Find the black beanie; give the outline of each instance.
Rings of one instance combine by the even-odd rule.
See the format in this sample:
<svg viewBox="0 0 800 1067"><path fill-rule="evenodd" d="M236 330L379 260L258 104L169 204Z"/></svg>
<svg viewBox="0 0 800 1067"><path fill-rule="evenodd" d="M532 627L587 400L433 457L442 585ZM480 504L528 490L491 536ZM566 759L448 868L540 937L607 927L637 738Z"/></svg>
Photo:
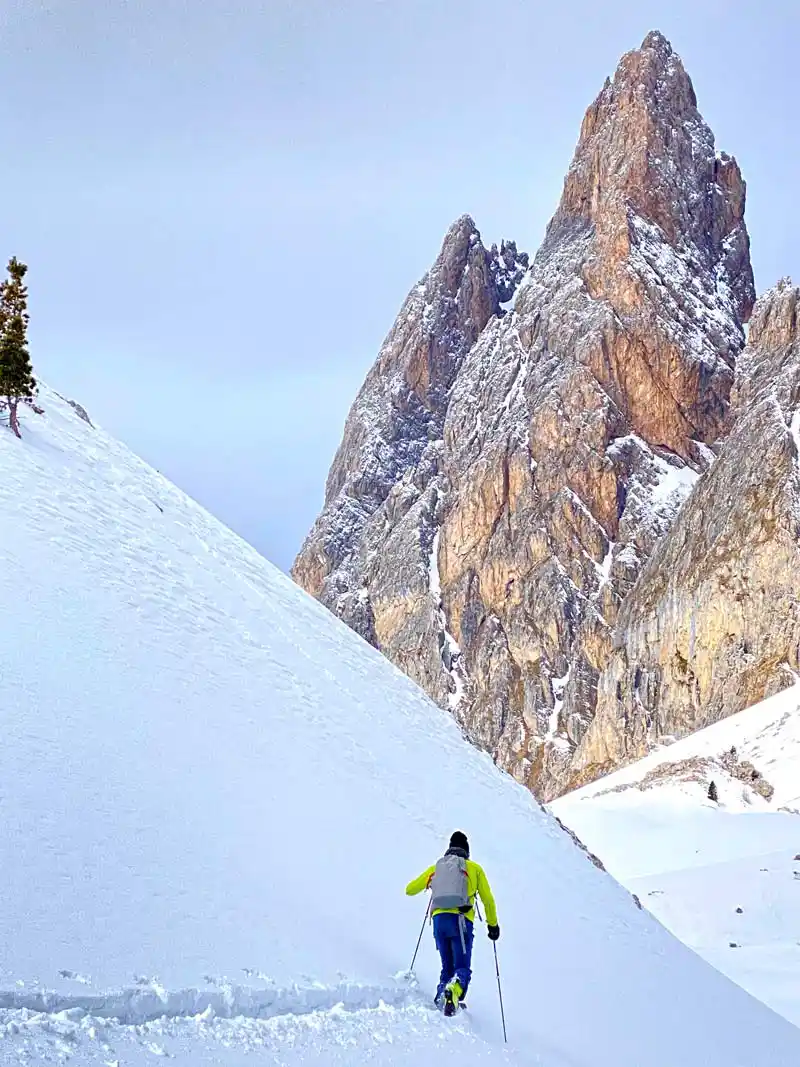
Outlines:
<svg viewBox="0 0 800 1067"><path fill-rule="evenodd" d="M449 847L463 849L469 856L469 843L465 834L460 831L455 831L451 836L449 844Z"/></svg>

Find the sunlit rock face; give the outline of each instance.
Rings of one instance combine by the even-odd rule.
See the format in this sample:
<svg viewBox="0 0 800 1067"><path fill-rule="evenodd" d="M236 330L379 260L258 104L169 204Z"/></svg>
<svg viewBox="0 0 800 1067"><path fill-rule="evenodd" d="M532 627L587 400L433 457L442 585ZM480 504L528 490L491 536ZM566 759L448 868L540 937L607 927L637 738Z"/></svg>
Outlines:
<svg viewBox="0 0 800 1067"><path fill-rule="evenodd" d="M325 506L294 565L294 578L375 645L456 716L470 738L541 797L554 797L581 776L596 774L627 757L625 745L603 745L595 721L607 674L618 669L622 605L731 426L730 391L754 297L744 212L745 186L735 160L717 151L682 63L662 34L654 33L625 57L586 114L560 203L532 264L511 244L486 250L470 218L454 224L431 271L409 295L355 403L328 480Z"/></svg>

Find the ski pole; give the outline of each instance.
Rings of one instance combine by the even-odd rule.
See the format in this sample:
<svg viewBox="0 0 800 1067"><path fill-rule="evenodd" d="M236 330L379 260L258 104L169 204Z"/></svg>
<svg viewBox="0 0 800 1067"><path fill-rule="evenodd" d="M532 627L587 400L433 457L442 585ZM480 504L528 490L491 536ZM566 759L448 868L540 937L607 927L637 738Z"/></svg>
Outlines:
<svg viewBox="0 0 800 1067"><path fill-rule="evenodd" d="M497 953L496 942L493 942L498 988L502 1023L504 1038L504 1042L507 1043L507 1037L505 1020L501 985L499 967Z"/></svg>
<svg viewBox="0 0 800 1067"><path fill-rule="evenodd" d="M503 1002L497 953L496 942L492 941L495 959L501 1015L504 1036L504 1040L507 1044L506 1024L505 1023ZM481 913L477 898L474 903L479 920L483 922L483 917Z"/></svg>
<svg viewBox="0 0 800 1067"><path fill-rule="evenodd" d="M418 940L409 970L413 972L414 966L420 946L431 905L431 900L429 899Z"/></svg>

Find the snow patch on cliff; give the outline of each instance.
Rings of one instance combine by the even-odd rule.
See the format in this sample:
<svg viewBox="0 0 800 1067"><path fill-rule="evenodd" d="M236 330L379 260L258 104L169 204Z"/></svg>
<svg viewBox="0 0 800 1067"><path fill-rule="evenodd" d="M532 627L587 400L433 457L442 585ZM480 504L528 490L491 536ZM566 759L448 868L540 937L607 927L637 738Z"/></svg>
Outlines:
<svg viewBox="0 0 800 1067"><path fill-rule="evenodd" d="M568 667L566 672L563 676L551 679L551 684L554 696L554 707L548 718L548 728L544 740L560 750L570 750L571 746L567 738L559 735L559 721L564 702L564 693L570 677L572 667Z"/></svg>
<svg viewBox="0 0 800 1067"><path fill-rule="evenodd" d="M641 437L631 433L611 441L606 451L611 459L620 459L626 453L635 455L631 465L635 468L629 485L628 500L636 503L645 517L648 513L662 525L667 520L671 520L698 480L700 474L676 456L670 456L669 460L658 454Z"/></svg>
<svg viewBox="0 0 800 1067"><path fill-rule="evenodd" d="M796 451L796 461L799 468L800 466L800 408L793 413L790 424L790 430Z"/></svg>
<svg viewBox="0 0 800 1067"><path fill-rule="evenodd" d="M699 478L699 474L688 466L678 466L667 461L654 454L654 461L658 471L658 482L652 492L652 498L654 505L658 508L672 504L681 503L686 499Z"/></svg>
<svg viewBox="0 0 800 1067"><path fill-rule="evenodd" d="M597 569L599 582L597 593L598 595L609 582L614 556L614 551L616 547L616 543L609 540L607 552L601 563L595 565Z"/></svg>
<svg viewBox="0 0 800 1067"><path fill-rule="evenodd" d="M448 705L452 712L459 707L464 693L465 685L463 670L460 664L462 651L458 643L448 629L446 615L442 601L441 580L438 564L438 556L441 532L438 528L433 540L429 562L429 590L437 606L439 629L439 642L443 665L451 680Z"/></svg>

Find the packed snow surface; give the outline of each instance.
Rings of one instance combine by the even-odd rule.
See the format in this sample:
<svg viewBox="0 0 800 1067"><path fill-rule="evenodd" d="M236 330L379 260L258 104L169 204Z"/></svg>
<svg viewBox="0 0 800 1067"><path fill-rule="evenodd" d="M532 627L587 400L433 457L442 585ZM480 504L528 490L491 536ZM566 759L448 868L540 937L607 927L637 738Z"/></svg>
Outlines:
<svg viewBox="0 0 800 1067"><path fill-rule="evenodd" d="M525 791L463 740L454 722L393 667L211 516L53 394L43 390L44 417L25 411L22 442L0 431L2 591L1 634L0 855L4 879L0 912L0 1060L10 1063L63 1062L141 1067L166 1056L181 1064L375 1064L384 1067L501 1063L558 1067L795 1067L800 1060L800 1031L754 1000L680 944L587 857ZM496 892L502 936L498 948L510 1041L502 1044L493 954L483 928L478 927L468 1012L450 1021L429 1008L438 966L429 929L424 934L415 981L404 978L424 916L425 899L404 897L405 883L438 857L454 828L466 830Z"/></svg>
<svg viewBox="0 0 800 1067"><path fill-rule="evenodd" d="M800 693L797 683L776 696L651 754L646 758L555 802L551 807L605 863L610 872L640 897L642 903L682 940L721 971L796 1024L800 1025ZM736 760L748 762L774 791L770 800L760 796L749 783L731 774L722 757L734 750ZM718 803L708 800L710 782L716 785Z"/></svg>

